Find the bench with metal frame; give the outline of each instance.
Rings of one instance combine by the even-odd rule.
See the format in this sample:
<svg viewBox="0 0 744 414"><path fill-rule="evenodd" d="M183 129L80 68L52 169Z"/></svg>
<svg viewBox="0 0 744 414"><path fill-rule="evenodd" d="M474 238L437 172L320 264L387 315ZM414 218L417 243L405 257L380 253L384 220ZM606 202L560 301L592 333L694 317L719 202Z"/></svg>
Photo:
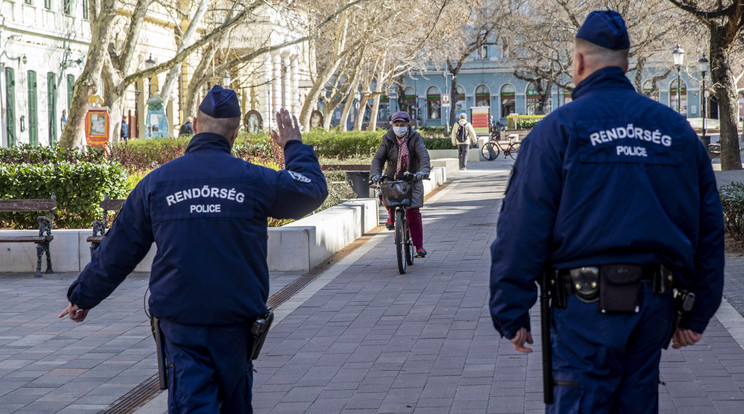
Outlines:
<svg viewBox="0 0 744 414"><path fill-rule="evenodd" d="M96 219L93 224L93 234L86 239L86 241L91 243L90 248L91 257L95 250L100 244L108 228L108 212L111 211L118 213L126 200L124 199L110 199L108 194L106 194L103 201L99 205L103 210L103 220Z"/></svg>
<svg viewBox="0 0 744 414"><path fill-rule="evenodd" d="M15 243L32 242L37 244L37 265L35 277L41 277L41 265L43 253L46 253L47 263L46 273L53 273L49 246L54 237L52 234L54 211L57 206L56 197L53 193L50 199L18 199L0 200L0 212L37 212L44 211L48 214L36 217L39 223L39 235L0 236L0 243Z"/></svg>

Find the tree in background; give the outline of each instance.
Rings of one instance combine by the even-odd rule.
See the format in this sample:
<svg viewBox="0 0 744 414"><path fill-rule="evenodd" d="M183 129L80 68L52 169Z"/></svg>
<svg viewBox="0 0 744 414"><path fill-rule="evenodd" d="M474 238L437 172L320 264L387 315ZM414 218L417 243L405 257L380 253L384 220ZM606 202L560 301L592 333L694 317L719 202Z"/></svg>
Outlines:
<svg viewBox="0 0 744 414"><path fill-rule="evenodd" d="M737 0L667 0L673 5L690 14L709 30L709 37L710 75L719 107L720 136L721 150L721 169L726 170L735 170L742 169L740 150L738 138L738 109L732 50L741 39L744 22L744 2Z"/></svg>

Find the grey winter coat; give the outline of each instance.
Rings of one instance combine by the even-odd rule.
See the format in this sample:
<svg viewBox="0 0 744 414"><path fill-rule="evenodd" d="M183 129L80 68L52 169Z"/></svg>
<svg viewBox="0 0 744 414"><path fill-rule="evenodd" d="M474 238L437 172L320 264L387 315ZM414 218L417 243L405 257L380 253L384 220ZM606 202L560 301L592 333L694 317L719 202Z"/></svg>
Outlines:
<svg viewBox="0 0 744 414"><path fill-rule="evenodd" d="M383 137L380 145L371 163L370 177L381 176L385 165L384 173L394 178L396 172L399 150L396 137L391 128ZM409 128L408 145L411 160L408 168L408 172L413 173L422 172L428 176L431 170L429 154L424 145L423 139L419 133L414 131ZM419 208L423 206L424 194L423 182L415 182L412 196L412 203L410 208Z"/></svg>

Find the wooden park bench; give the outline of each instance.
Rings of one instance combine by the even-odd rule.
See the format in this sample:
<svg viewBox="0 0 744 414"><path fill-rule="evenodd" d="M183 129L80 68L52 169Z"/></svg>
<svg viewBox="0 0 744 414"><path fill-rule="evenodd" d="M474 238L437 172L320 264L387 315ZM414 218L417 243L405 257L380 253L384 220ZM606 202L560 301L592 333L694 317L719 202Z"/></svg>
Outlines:
<svg viewBox="0 0 744 414"><path fill-rule="evenodd" d="M91 257L95 250L100 244L108 228L108 212L113 211L117 213L122 207L126 199L110 199L107 193L102 201L101 201L99 205L103 210L103 220L96 219L93 224L93 235L87 238L87 242L91 242L90 249Z"/></svg>
<svg viewBox="0 0 744 414"><path fill-rule="evenodd" d="M46 215L36 217L39 223L39 235L33 235L9 236L0 235L0 243L15 243L32 242L37 244L37 267L35 277L41 277L41 263L43 254L46 253L47 263L46 273L53 273L49 246L54 237L52 236L53 217L57 204L54 193L50 199L22 199L0 200L0 212L36 212L45 211Z"/></svg>

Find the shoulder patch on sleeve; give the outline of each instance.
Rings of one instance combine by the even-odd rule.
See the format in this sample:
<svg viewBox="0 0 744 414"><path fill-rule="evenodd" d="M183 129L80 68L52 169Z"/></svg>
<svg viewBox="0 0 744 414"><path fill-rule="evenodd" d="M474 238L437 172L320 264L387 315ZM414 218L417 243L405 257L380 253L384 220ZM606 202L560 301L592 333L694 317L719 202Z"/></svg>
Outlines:
<svg viewBox="0 0 744 414"><path fill-rule="evenodd" d="M305 183L310 183L311 179L307 177L300 173L288 170L288 172L293 179L300 182Z"/></svg>

